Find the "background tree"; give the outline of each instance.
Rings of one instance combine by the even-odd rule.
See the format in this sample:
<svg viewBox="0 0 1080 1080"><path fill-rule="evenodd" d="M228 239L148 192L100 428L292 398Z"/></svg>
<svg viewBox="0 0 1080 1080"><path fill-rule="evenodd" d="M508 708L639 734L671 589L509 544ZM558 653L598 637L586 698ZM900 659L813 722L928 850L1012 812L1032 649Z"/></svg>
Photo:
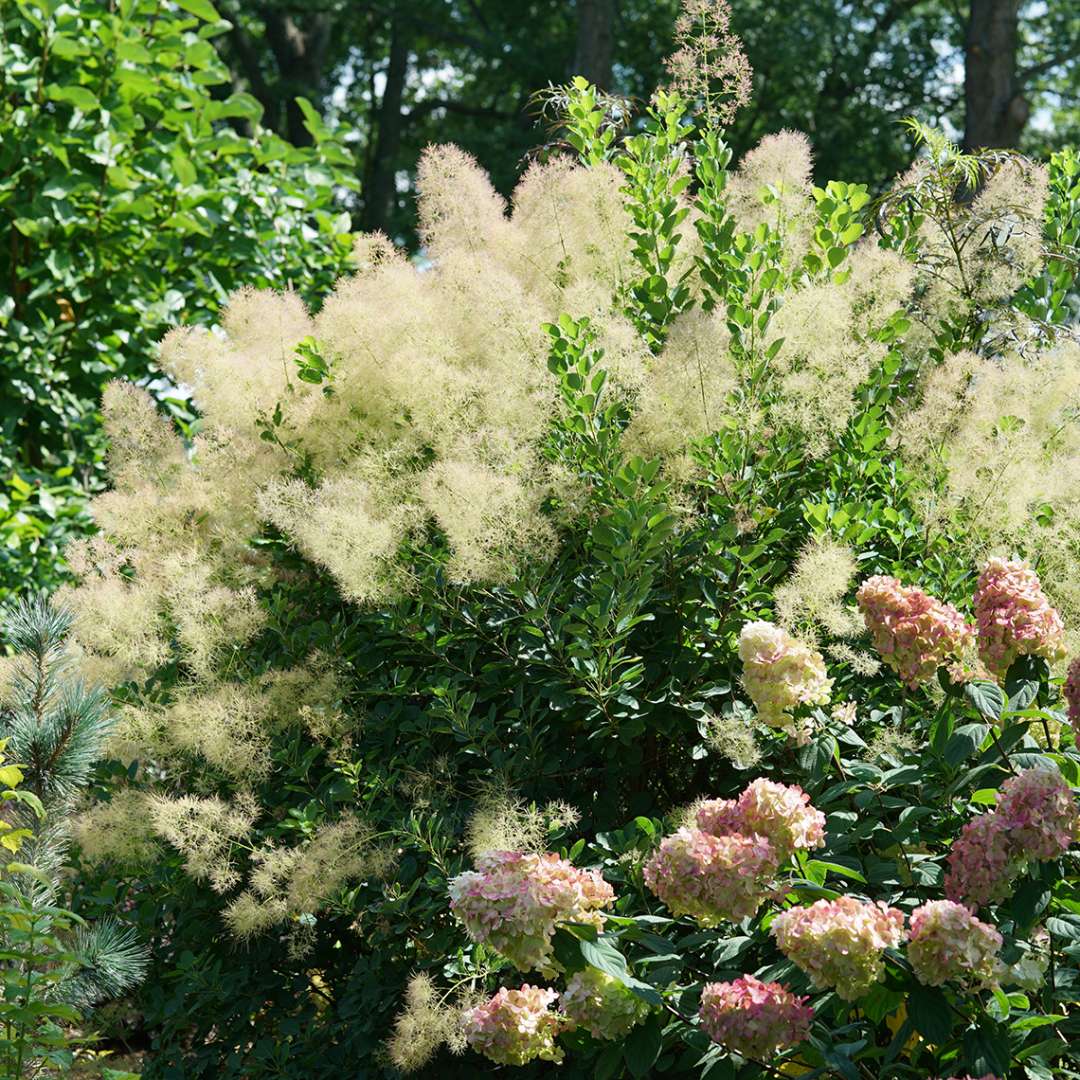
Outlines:
<svg viewBox="0 0 1080 1080"><path fill-rule="evenodd" d="M281 134L300 139L288 101L301 92L352 128L363 186L354 211L358 224L416 243L410 219L416 159L428 142L453 141L478 157L502 194L509 194L522 161L544 138L529 116L529 94L578 72L606 90L644 100L659 82L677 8L676 0L547 0L509 5L493 0L395 0L353 5L329 0L315 5L288 0L223 0L219 7L235 27L217 42L239 88L246 88L263 103L268 124ZM879 188L909 163L911 145L897 121L907 114L950 123L969 146L1021 146L1044 153L1062 144L1049 129L1068 132L1075 110L1079 29L1075 6L1063 0L1038 3L1015 0L975 0L962 6L940 0L802 0L794 5L742 0L732 14L756 74L753 106L728 133L736 158L767 134L788 126L808 133L815 147L815 178L858 177Z"/></svg>
<svg viewBox="0 0 1080 1080"><path fill-rule="evenodd" d="M21 0L0 7L0 427L0 596L29 584L51 588L61 571L57 553L67 535L87 529L82 493L100 487L103 449L96 412L102 384L116 374L146 382L155 378L156 342L176 322L212 323L228 292L244 284L297 289L314 303L346 266L351 243L349 218L335 206L335 192L356 185L351 158L310 107L305 122L308 147L300 149L259 127L260 105L249 93L227 93L228 75L211 42L229 27L195 17L180 7L213 11L209 4L163 5L156 0L60 5L42 0ZM175 388L158 381L155 391L187 421L194 419ZM232 123L251 126L252 137L234 132Z"/></svg>

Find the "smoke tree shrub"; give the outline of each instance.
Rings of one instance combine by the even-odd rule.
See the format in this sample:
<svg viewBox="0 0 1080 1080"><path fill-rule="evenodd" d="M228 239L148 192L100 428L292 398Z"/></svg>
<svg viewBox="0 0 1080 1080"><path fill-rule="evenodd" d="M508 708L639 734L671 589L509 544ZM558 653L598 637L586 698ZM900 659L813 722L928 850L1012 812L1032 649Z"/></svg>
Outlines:
<svg viewBox="0 0 1080 1080"><path fill-rule="evenodd" d="M812 185L808 140L780 132L733 167L709 88L658 93L632 137L609 137L601 97L574 83L566 122L581 161L557 156L530 166L508 206L469 157L453 147L430 147L419 170L419 218L430 265L418 270L382 235L359 240L355 267L313 317L296 295L240 291L222 316L223 335L182 327L162 342L162 368L192 392L202 423L184 440L135 386L111 383L104 400L112 489L93 500L100 534L70 550L81 582L66 592L85 669L116 687L113 784L79 826L83 861L102 866L153 938L155 970L171 976L139 999L156 1047L149 1075L322 1077L392 1068L469 1076L510 1064L541 1071L560 1058L572 1075L760 1075L765 1066L844 1076L1037 1075L1075 1064L1075 947L1080 935L1073 849L1080 760L1059 685L1080 624L1072 398L1080 352L1068 329L1012 302L1043 271L1047 182L1041 166L1009 155L962 156L942 140L876 205L859 184ZM947 899L968 909L977 957L954 970L982 983L986 942L1000 934L994 990L922 981L903 941L954 945L925 909ZM1027 559L1004 621L984 617L987 575ZM723 7L690 2L690 19Z"/></svg>

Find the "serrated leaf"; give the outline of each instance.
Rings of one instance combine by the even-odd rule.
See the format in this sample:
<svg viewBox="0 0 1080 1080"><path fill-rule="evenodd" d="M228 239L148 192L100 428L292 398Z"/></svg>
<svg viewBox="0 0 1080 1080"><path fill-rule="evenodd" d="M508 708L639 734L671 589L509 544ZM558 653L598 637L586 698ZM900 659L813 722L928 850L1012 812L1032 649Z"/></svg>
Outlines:
<svg viewBox="0 0 1080 1080"><path fill-rule="evenodd" d="M994 683L979 680L965 684L964 694L968 699L981 714L989 719L999 720L1005 703L1004 692Z"/></svg>

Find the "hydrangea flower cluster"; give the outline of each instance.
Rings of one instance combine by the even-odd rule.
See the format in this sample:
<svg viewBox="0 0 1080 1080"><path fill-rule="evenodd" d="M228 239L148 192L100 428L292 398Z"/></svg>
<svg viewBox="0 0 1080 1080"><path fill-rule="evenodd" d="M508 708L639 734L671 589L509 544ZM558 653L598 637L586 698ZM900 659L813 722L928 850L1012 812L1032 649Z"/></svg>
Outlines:
<svg viewBox="0 0 1080 1080"><path fill-rule="evenodd" d="M964 1077L951 1077L946 1080L1000 1080L995 1074L987 1074L981 1077L972 1077L966 1073Z"/></svg>
<svg viewBox="0 0 1080 1080"><path fill-rule="evenodd" d="M1003 966L997 956L1003 938L995 928L975 918L966 907L948 900L927 902L913 912L907 954L916 977L925 985L938 986L951 979L973 989L987 988L996 984Z"/></svg>
<svg viewBox="0 0 1080 1080"><path fill-rule="evenodd" d="M852 1002L862 996L881 978L884 968L881 956L883 949L899 945L904 936L904 913L881 902L866 902L846 895L834 900L819 900L810 906L792 908L778 915L772 923L771 931L781 951L807 974L816 988L834 988L839 997Z"/></svg>
<svg viewBox="0 0 1080 1080"><path fill-rule="evenodd" d="M737 833L715 836L700 829L684 827L666 838L644 869L645 881L675 915L690 915L706 928L727 921L737 921L754 915L762 901L767 881L776 871L778 864L775 851L768 840L759 835L747 836Z"/></svg>
<svg viewBox="0 0 1080 1080"><path fill-rule="evenodd" d="M1064 657L1064 626L1061 618L1044 594L1038 576L1024 561L990 558L979 576L974 597L975 613L978 626L979 655L990 672L1002 679L1013 661L1021 656L1031 655L1054 661Z"/></svg>
<svg viewBox="0 0 1080 1080"><path fill-rule="evenodd" d="M556 991L526 984L518 989L500 988L491 999L469 1010L464 1014L462 1025L468 1045L498 1065L523 1065L536 1058L556 1062L563 1060L564 1052L555 1042L555 1038L565 1025L563 1018L549 1008L557 997Z"/></svg>
<svg viewBox="0 0 1080 1080"><path fill-rule="evenodd" d="M1080 655L1071 662L1063 688L1063 692L1068 711L1068 718L1072 726L1076 739L1077 744L1080 745Z"/></svg>
<svg viewBox="0 0 1080 1080"><path fill-rule="evenodd" d="M737 800L710 800L700 805L695 819L699 828L716 836L737 833L762 836L770 842L780 863L786 862L797 849L807 850L824 846L825 816L810 805L810 798L800 787L787 785L759 778L748 785Z"/></svg>
<svg viewBox="0 0 1080 1080"><path fill-rule="evenodd" d="M788 732L798 738L804 737L791 713L800 705L827 705L832 686L821 654L780 627L767 621L753 621L742 626L738 648L744 671L744 685L756 708L762 722Z"/></svg>
<svg viewBox="0 0 1080 1080"><path fill-rule="evenodd" d="M934 676L941 666L960 663L965 649L973 641L974 631L956 608L933 597L917 587L905 587L894 577L877 575L867 579L856 592L856 600L874 644L884 663L891 667L905 684L913 689Z"/></svg>
<svg viewBox="0 0 1080 1080"><path fill-rule="evenodd" d="M762 982L750 974L730 982L708 984L704 987L699 1014L702 1027L713 1041L750 1058L761 1059L774 1052L797 1044L808 1037L814 1010L806 1004L807 998L794 995L777 982Z"/></svg>
<svg viewBox="0 0 1080 1080"><path fill-rule="evenodd" d="M946 895L952 900L978 907L1007 897L1010 885L1026 861L1052 859L1067 851L1080 834L1080 817L1070 788L1056 768L1042 767L1028 770L1009 778L1002 786L997 810L975 818L966 825L950 851L945 886Z"/></svg>
<svg viewBox="0 0 1080 1080"><path fill-rule="evenodd" d="M634 1026L643 1021L650 1011L649 1005L616 979L592 967L588 967L570 977L560 999L561 1009L571 1023L586 1029L597 1039L613 1040L624 1038Z"/></svg>
<svg viewBox="0 0 1080 1080"><path fill-rule="evenodd" d="M945 884L945 894L951 900L977 908L989 903L1005 899L1010 893L1011 884L1021 867L1002 818L994 812L977 816L967 823L950 849Z"/></svg>
<svg viewBox="0 0 1080 1080"><path fill-rule="evenodd" d="M549 975L556 971L551 942L557 924L567 921L590 924L601 930L605 921L600 911L614 900L613 888L596 872L577 868L553 853L543 854L497 851L484 854L477 861L478 870L461 873L449 883L451 906L473 939L489 945L512 961L522 972L535 969Z"/></svg>
<svg viewBox="0 0 1080 1080"><path fill-rule="evenodd" d="M1068 850L1080 833L1080 818L1070 787L1056 768L1042 767L1027 770L1009 778L1002 786L996 812L1005 822L1011 841L1026 859L1047 860L1055 858Z"/></svg>

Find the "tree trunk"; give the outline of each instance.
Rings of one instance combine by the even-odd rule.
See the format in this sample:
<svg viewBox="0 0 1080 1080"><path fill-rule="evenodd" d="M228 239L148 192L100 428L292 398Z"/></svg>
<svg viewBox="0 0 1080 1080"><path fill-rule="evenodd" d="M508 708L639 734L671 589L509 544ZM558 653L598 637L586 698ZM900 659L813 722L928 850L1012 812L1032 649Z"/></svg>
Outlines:
<svg viewBox="0 0 1080 1080"><path fill-rule="evenodd" d="M1017 72L1019 0L971 0L971 10L966 34L965 75L965 122L964 149L970 151L982 148L1015 148L1028 119L1030 106L1022 91Z"/></svg>
<svg viewBox="0 0 1080 1080"><path fill-rule="evenodd" d="M409 50L407 36L396 18L392 26L386 80L378 112L376 144L370 162L364 199L364 228L368 231L388 228L394 205L397 162L403 125L402 104L407 75Z"/></svg>
<svg viewBox="0 0 1080 1080"><path fill-rule="evenodd" d="M614 32L615 0L577 0L577 42L572 75L581 75L603 90L611 90L614 46Z"/></svg>
<svg viewBox="0 0 1080 1080"><path fill-rule="evenodd" d="M333 23L329 14L315 14L304 19L302 25L288 13L266 8L262 12L268 42L275 59L279 77L273 90L278 106L284 113L272 126L297 146L309 145L314 140L304 125L303 115L295 101L296 96L310 97L317 108L321 93L323 74Z"/></svg>

